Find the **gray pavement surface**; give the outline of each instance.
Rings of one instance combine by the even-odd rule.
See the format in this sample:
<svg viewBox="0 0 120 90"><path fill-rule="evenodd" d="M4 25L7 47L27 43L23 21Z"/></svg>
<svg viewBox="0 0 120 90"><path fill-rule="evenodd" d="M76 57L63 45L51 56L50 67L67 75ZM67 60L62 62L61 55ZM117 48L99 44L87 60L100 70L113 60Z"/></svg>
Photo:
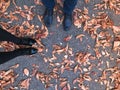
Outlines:
<svg viewBox="0 0 120 90"><path fill-rule="evenodd" d="M14 70L15 72L15 73L19 74L19 77L18 77L13 85L14 86L18 86L19 81L27 78L27 77L23 75L23 69L27 67L30 71L31 74L32 70L32 64L37 64L39 67L39 71L47 74L51 71L47 68L49 68L49 63L46 63L44 62L42 54L45 54L46 57L52 57L52 49L53 51L52 45L55 44L61 45L64 46L69 45L69 47L73 48L73 52L75 53L80 51L83 52L89 52L93 54L91 55L95 55L95 53L93 49L95 45L95 42L88 33L83 31L83 28L79 28L79 29L74 26L72 26L71 30L67 32L63 31L63 28L61 24L59 27L56 27L57 20L58 19L54 18L53 23L53 24L49 29L48 27L49 33L53 33L53 35L49 34L47 38L43 39L42 38L42 42L48 50L48 52L36 53L38 54L33 55L33 57L25 56L21 56L17 57L12 60L1 65L0 66L0 70L6 70L10 67L18 63L20 64L20 67ZM34 7L33 11L36 15L32 21L29 22L32 24L41 26L42 25L40 21L38 20L37 15L43 15L45 8L44 6L36 5L35 5L34 0L15 0L16 4L21 7L23 7L23 5L31 6L35 6L35 8ZM85 4L84 0L78 0L78 3L76 7L77 8L83 9L85 7L89 10L89 14L91 17L93 13L95 13L97 12L93 10L95 4L100 2L102 0L90 0L90 2L89 4ZM46 89L42 83L34 77L31 78L29 90L54 90L55 86L50 87ZM71 87L71 90L73 90L72 88L78 86L72 84L72 81L81 74L81 72L77 72L75 75L72 71L65 70L65 72L59 76L64 77L66 77L70 83ZM87 81L83 83L87 86L89 86L89 90L106 90L106 86L96 82L92 81ZM119 20L120 16L116 15L113 14L112 11L109 11L108 14L115 23L116 25L120 25L120 18ZM83 37L83 41L81 43L79 39L76 39L76 36L80 34L85 34L85 37ZM67 35L72 35L72 38L69 42L65 42L63 41L64 37L69 36ZM19 24L21 24L24 20L25 19L21 19L17 22L13 22L11 25L13 26ZM10 6L7 11L8 12L12 11L15 9L13 8L14 6L12 2ZM61 62L63 57L63 55L58 55L57 54L58 58L57 62ZM101 74L101 71L97 70L97 68L93 68L92 70L98 72L98 76L102 75ZM0 21L6 22L9 21L3 18L0 18ZM110 62L111 67L115 65L115 62ZM86 45L90 45L92 48L88 50ZM97 60L96 61L92 61L92 63L96 64L100 61ZM105 64L103 64L102 68L106 68ZM56 81L53 80L54 85L56 85ZM108 59L103 57L104 62L106 60ZM16 90L25 90L20 88ZM97 78L97 76L95 77L91 75L91 77L96 78ZM83 90L79 88L75 90ZM54 15L56 18L56 13L54 13ZM58 90L62 90L60 87ZM111 53L111 55L114 55L112 52ZM82 66L83 68L86 66ZM4 90L7 90L7 86L6 89ZM73 56L72 58L74 58Z"/></svg>

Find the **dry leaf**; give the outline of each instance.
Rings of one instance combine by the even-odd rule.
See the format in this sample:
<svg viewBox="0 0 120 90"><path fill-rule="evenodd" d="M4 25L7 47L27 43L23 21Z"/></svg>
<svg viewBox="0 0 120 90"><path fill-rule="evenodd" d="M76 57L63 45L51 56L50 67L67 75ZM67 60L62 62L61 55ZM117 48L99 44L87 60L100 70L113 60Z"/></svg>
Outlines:
<svg viewBox="0 0 120 90"><path fill-rule="evenodd" d="M74 73L76 73L78 69L78 65L77 64L74 68Z"/></svg>
<svg viewBox="0 0 120 90"><path fill-rule="evenodd" d="M67 86L68 90L71 90L71 87L69 83L67 83Z"/></svg>
<svg viewBox="0 0 120 90"><path fill-rule="evenodd" d="M3 12L1 13L5 12L10 5L10 0L0 0L0 12Z"/></svg>
<svg viewBox="0 0 120 90"><path fill-rule="evenodd" d="M67 83L67 81L62 81L64 82L60 82L60 87L64 87Z"/></svg>
<svg viewBox="0 0 120 90"><path fill-rule="evenodd" d="M38 5L43 5L41 1L39 0L34 0L35 4Z"/></svg>
<svg viewBox="0 0 120 90"><path fill-rule="evenodd" d="M76 36L76 39L80 39L81 42L82 40L82 38L86 35L82 34L80 34Z"/></svg>
<svg viewBox="0 0 120 90"><path fill-rule="evenodd" d="M68 35L68 36L64 38L64 42L65 40L67 42L71 40L72 36L73 35Z"/></svg>
<svg viewBox="0 0 120 90"><path fill-rule="evenodd" d="M24 68L24 71L23 71L26 76L29 76L29 70L26 68Z"/></svg>
<svg viewBox="0 0 120 90"><path fill-rule="evenodd" d="M120 34L120 27L118 26L113 26L113 32L116 34Z"/></svg>
<svg viewBox="0 0 120 90"><path fill-rule="evenodd" d="M25 89L29 90L29 87L31 78L27 78L29 79L22 80L20 83L20 87Z"/></svg>
<svg viewBox="0 0 120 90"><path fill-rule="evenodd" d="M19 64L15 64L15 65L10 67L10 68L14 68L15 69L19 67Z"/></svg>
<svg viewBox="0 0 120 90"><path fill-rule="evenodd" d="M85 0L85 2L87 5L90 1L91 0Z"/></svg>

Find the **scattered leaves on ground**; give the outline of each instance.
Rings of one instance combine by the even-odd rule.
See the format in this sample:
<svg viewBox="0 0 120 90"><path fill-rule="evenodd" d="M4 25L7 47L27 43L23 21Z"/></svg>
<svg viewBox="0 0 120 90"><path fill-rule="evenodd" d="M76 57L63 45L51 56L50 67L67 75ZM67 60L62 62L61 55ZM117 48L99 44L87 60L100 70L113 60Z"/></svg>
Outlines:
<svg viewBox="0 0 120 90"><path fill-rule="evenodd" d="M91 37L91 38L95 40L95 44L94 48L93 48L88 45L87 46L87 50L91 48L94 51L95 55L93 55L89 52L85 51L85 52L80 51L78 52L73 52L74 48L70 47L69 42L74 39L72 38L79 39L81 43L86 35L84 34L78 34L74 37L73 35L68 35L65 37L63 37L63 41L68 44L65 45L65 46L57 44L53 44L52 49L53 47L52 53L52 57L45 56L43 52L44 51L48 52L48 50L42 42L42 38L43 39L47 38L50 33L47 28L47 27L44 26L42 19L43 18L41 15L37 15L31 10L35 9L36 5L43 5L41 1L39 0L34 0L35 5L31 6L23 5L23 8L22 8L16 4L16 0L0 0L0 18L3 18L8 20L8 22L6 22L0 21L0 26L1 24L2 28L6 30L12 34L17 36L20 37L30 37L34 38L37 42L38 43L32 46L38 48L39 53L43 53L43 59L45 63L49 63L50 71L51 72L47 73L39 71L39 66L35 64L32 65L32 73L27 67L23 69L23 73L27 78L22 80L19 82L19 86L15 87L12 85L19 76L18 74L15 74L14 70L20 67L20 65L18 64L11 66L9 70L1 70L0 73L0 90L2 90L6 87L10 85L9 89L7 90L15 90L19 88L21 88L29 90L30 82L32 82L31 77L36 77L36 79L40 81L40 83L44 84L45 88L51 87L55 86L55 90L59 90L59 88L61 88L60 90L89 90L89 85L84 84L85 81L89 82L93 81L102 85L105 85L106 89L107 90L119 90L120 88L120 68L118 67L120 63L120 26L115 24L111 17L109 15L106 11L107 10L114 12L113 14L118 15L120 14L120 0L101 0L99 3L95 4L93 11L94 10L98 10L98 11L90 16L89 11L89 7L84 7L83 10L78 8L75 8L73 15L74 20L73 21L74 26L79 29L78 30L82 28L83 31L88 33ZM63 19L63 14L61 10L59 10L63 5L62 0L57 0L57 5L56 5L54 10L57 14L56 19L57 17L57 25L55 26L59 27L62 23ZM7 51L13 50L20 47L20 46L14 44L10 42L0 42L0 48L2 47ZM73 72L75 75L79 75L75 78L74 78L72 82L69 81L69 76L67 77L60 77L67 71ZM42 25L41 26L30 23L36 16L39 21L40 21ZM24 19L23 22L12 26L11 24L14 22L18 22L21 20L19 19ZM61 61L59 62L56 60L58 59L57 55L61 55L64 54ZM9 11L8 9L11 4L12 3L14 7L14 11ZM117 64L115 66L111 67L109 63L113 61ZM84 0L85 4L89 4L93 1L91 0ZM111 52L116 53L116 57L112 56ZM99 71L101 75L102 76L97 76ZM94 71L93 67L94 69L95 67L98 71ZM106 60L102 59L106 57L107 58ZM97 61L97 64L92 63ZM105 68L102 67L102 65L105 65ZM107 49L106 48L110 48L110 51ZM53 83L54 79L56 84Z"/></svg>

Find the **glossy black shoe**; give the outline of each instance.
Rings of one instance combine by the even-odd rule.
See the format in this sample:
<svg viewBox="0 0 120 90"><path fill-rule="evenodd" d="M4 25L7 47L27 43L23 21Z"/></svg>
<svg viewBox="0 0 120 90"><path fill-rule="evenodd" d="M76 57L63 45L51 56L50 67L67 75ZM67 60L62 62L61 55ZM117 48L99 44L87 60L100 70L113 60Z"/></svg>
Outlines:
<svg viewBox="0 0 120 90"><path fill-rule="evenodd" d="M31 48L21 48L14 51L15 52L19 55L17 56L22 55L31 55L37 53L38 50L35 48L29 47Z"/></svg>
<svg viewBox="0 0 120 90"><path fill-rule="evenodd" d="M50 9L46 8L43 18L44 20L44 24L47 26L45 27L50 27L53 21L53 9Z"/></svg>
<svg viewBox="0 0 120 90"><path fill-rule="evenodd" d="M31 46L35 43L37 42L33 39L29 38L20 38L20 39L19 43L16 44L21 45L26 45Z"/></svg>
<svg viewBox="0 0 120 90"><path fill-rule="evenodd" d="M72 13L71 15L65 14L64 14L63 27L65 31L69 31L72 25Z"/></svg>

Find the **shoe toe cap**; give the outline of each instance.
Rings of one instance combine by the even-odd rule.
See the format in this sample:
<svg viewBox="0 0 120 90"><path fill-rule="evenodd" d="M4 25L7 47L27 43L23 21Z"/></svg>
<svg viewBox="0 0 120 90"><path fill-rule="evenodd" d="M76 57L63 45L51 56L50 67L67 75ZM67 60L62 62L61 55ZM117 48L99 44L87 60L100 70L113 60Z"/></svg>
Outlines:
<svg viewBox="0 0 120 90"><path fill-rule="evenodd" d="M36 44L36 40L33 39L29 39L29 45L32 46L35 42Z"/></svg>
<svg viewBox="0 0 120 90"><path fill-rule="evenodd" d="M33 54L37 53L39 51L37 49L33 48L32 48L30 53Z"/></svg>

